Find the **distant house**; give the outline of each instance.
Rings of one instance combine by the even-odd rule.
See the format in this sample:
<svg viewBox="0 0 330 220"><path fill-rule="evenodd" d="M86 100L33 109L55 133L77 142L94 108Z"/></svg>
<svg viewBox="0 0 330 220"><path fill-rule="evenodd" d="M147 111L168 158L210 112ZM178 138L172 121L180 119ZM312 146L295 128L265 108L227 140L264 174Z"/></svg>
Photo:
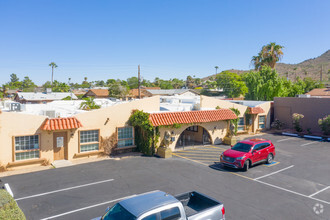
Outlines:
<svg viewBox="0 0 330 220"><path fill-rule="evenodd" d="M17 102L24 104L28 103L33 104L40 104L55 101L61 100L69 96L70 98L71 96L73 100L78 99L73 93L65 92L54 92L44 93L26 92L17 92L14 99Z"/></svg>
<svg viewBox="0 0 330 220"><path fill-rule="evenodd" d="M171 96L175 95L188 96L198 96L199 94L193 90L187 89L161 89L159 90L146 90L146 92L145 92L147 96L157 96L155 95L164 96Z"/></svg>
<svg viewBox="0 0 330 220"><path fill-rule="evenodd" d="M304 95L308 95L312 97L328 98L330 98L330 89L329 87L327 88L318 88L314 89Z"/></svg>
<svg viewBox="0 0 330 220"><path fill-rule="evenodd" d="M101 98L108 98L109 96L109 90L107 89L91 89L82 97L86 97Z"/></svg>
<svg viewBox="0 0 330 220"><path fill-rule="evenodd" d="M141 87L141 98L149 97L153 96L149 93L145 91L149 90L160 90L160 87ZM137 89L132 89L129 91L129 95L128 93L127 98L132 99L140 98L139 97L139 90Z"/></svg>

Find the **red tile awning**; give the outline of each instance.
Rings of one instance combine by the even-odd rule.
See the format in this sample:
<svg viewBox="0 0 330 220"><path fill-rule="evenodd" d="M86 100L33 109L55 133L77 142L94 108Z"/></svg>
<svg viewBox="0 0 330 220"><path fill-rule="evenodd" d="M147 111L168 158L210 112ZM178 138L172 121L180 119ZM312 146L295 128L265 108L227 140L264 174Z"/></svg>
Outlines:
<svg viewBox="0 0 330 220"><path fill-rule="evenodd" d="M220 109L216 110L207 110L193 111L175 112L153 113L150 114L149 118L153 126L168 125L172 125L176 123L181 124L197 123L208 122L220 121L225 120L236 119L237 117L234 112L229 109Z"/></svg>
<svg viewBox="0 0 330 220"><path fill-rule="evenodd" d="M260 107L248 107L248 113L250 114L254 114L265 113L263 109Z"/></svg>
<svg viewBox="0 0 330 220"><path fill-rule="evenodd" d="M74 117L69 117L67 118L60 118L46 119L41 129L43 130L50 131L63 130L72 129L76 129L82 127L82 125L80 121Z"/></svg>

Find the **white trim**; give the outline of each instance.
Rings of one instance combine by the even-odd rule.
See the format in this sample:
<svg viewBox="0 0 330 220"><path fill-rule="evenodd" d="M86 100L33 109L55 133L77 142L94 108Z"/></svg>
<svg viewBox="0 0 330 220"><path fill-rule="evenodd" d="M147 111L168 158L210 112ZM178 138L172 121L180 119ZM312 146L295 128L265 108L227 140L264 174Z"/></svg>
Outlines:
<svg viewBox="0 0 330 220"><path fill-rule="evenodd" d="M55 193L59 192L66 191L73 189L84 187L92 185L94 185L107 182L113 181L115 179L107 179L109 180L105 180L92 183L80 185L72 187L52 191L43 193L30 196L20 198L16 199L16 201L32 198L46 195Z"/></svg>
<svg viewBox="0 0 330 220"><path fill-rule="evenodd" d="M40 220L44 220L56 218L66 215L81 211L92 208L103 205L115 202L121 200L129 198L135 196L135 194L133 195L124 197L113 200L112 200L105 202L93 205L78 209L67 212L53 216L47 217Z"/></svg>
<svg viewBox="0 0 330 220"><path fill-rule="evenodd" d="M255 180L256 182L264 184L275 188L280 189L284 191L292 193L306 198L310 198L310 199L324 203L330 205L330 202L319 199L305 195L294 191L283 188L275 185L264 182L259 180Z"/></svg>
<svg viewBox="0 0 330 220"><path fill-rule="evenodd" d="M5 190L13 197L14 197L14 195L8 183L5 183L4 186Z"/></svg>
<svg viewBox="0 0 330 220"><path fill-rule="evenodd" d="M319 193L324 191L330 188L330 186L326 187L325 188L314 193L309 196L310 197L312 197Z"/></svg>
<svg viewBox="0 0 330 220"><path fill-rule="evenodd" d="M256 180L269 176L280 172L288 169L294 167L294 165L292 165L288 167L282 169L268 174L254 179L255 180Z"/></svg>

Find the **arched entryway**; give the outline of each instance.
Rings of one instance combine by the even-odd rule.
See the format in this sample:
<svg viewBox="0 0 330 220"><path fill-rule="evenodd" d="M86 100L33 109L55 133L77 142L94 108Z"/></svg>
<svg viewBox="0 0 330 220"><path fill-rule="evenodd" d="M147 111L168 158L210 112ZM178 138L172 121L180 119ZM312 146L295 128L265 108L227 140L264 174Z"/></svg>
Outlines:
<svg viewBox="0 0 330 220"><path fill-rule="evenodd" d="M187 127L180 135L175 148L178 149L183 148L187 146L192 146L205 145L212 144L212 140L210 135L208 131L203 127L201 126L195 125L193 126Z"/></svg>

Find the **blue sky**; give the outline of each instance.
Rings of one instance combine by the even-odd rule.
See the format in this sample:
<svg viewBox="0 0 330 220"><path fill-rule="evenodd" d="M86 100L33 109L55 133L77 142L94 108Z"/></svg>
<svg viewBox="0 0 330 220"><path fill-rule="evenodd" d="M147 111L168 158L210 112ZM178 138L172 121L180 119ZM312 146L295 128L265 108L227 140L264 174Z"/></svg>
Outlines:
<svg viewBox="0 0 330 220"><path fill-rule="evenodd" d="M88 1L78 0L32 0L26 1L0 0L0 84L8 82L10 73L16 73L21 80L26 75L40 85L51 78L51 68L47 65L53 61L59 66L55 71L54 79L67 82L69 77L75 82L81 82L85 76L89 81L113 78L126 79L137 74L137 65L140 64L143 78L152 80L156 77L167 79L174 78L184 78L188 75L194 75L201 78L215 73L214 66L219 66L219 71L233 68L238 69L249 69L251 57L257 54L263 45L272 42L285 46L283 63L297 63L309 58L317 57L330 48L330 1L324 0L278 0L274 1L258 0L125 0L110 1L92 0Z"/></svg>

